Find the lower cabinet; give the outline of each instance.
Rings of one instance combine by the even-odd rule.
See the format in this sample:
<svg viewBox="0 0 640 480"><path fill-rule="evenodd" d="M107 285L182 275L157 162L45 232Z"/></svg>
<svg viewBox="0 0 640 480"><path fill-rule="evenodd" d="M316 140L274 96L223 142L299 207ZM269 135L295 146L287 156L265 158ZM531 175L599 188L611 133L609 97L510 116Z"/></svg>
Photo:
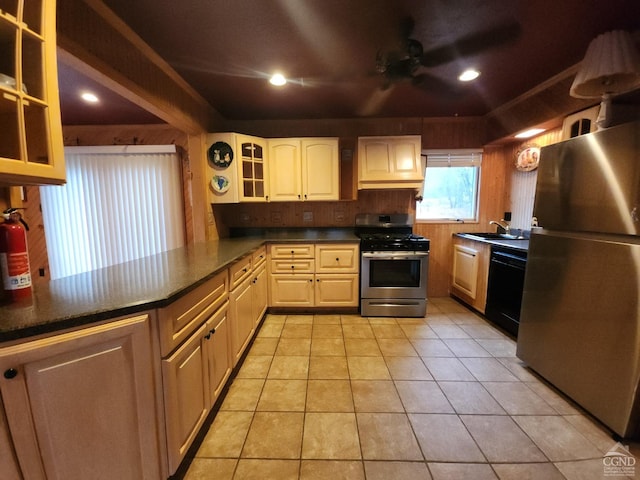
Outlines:
<svg viewBox="0 0 640 480"><path fill-rule="evenodd" d="M279 307L357 307L359 302L359 245L346 243L334 244L278 244L270 245L270 291L270 306Z"/></svg>
<svg viewBox="0 0 640 480"><path fill-rule="evenodd" d="M102 325L0 348L0 389L5 414L0 413L0 453L3 457L1 478L16 478L16 468L20 468L20 478L31 480L44 479L161 479L160 444L157 417L150 319L152 314L141 314ZM7 425L15 454L13 463L6 450Z"/></svg>
<svg viewBox="0 0 640 480"><path fill-rule="evenodd" d="M228 303L225 303L205 322L172 354L161 362L164 385L165 412L169 469L171 473L175 472L200 429L231 371L228 344L228 326L227 321Z"/></svg>
<svg viewBox="0 0 640 480"><path fill-rule="evenodd" d="M451 279L450 293L478 311L484 314L486 306L488 272L490 256L490 244L453 236L453 265Z"/></svg>
<svg viewBox="0 0 640 480"><path fill-rule="evenodd" d="M266 312L268 305L268 283L266 263L264 262L253 270L252 291L252 317L256 327L257 327Z"/></svg>
<svg viewBox="0 0 640 480"><path fill-rule="evenodd" d="M231 291L229 297L231 326L230 330L233 366L237 364L250 341L255 328L255 323L253 319L253 302L251 286L252 278L247 278Z"/></svg>

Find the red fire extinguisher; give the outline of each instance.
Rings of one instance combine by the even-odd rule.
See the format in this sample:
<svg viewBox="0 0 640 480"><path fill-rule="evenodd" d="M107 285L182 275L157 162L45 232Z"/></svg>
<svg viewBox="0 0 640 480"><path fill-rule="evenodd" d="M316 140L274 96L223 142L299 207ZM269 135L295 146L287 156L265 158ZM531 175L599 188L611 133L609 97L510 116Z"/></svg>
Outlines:
<svg viewBox="0 0 640 480"><path fill-rule="evenodd" d="M17 301L32 296L32 287L26 236L27 225L16 208L9 208L3 212L4 223L0 223L0 267L2 278L4 297L12 301Z"/></svg>

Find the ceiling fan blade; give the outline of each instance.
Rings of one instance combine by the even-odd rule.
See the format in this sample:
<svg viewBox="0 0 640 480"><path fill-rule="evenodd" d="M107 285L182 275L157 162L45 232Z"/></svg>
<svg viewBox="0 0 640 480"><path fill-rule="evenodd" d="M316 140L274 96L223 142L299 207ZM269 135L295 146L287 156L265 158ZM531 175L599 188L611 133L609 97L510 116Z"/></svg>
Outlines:
<svg viewBox="0 0 640 480"><path fill-rule="evenodd" d="M516 40L520 36L522 29L518 22L511 22L486 29L463 37L450 44L427 51L423 54L421 64L427 67L434 67L451 61L458 58L480 53L486 50L508 44Z"/></svg>
<svg viewBox="0 0 640 480"><path fill-rule="evenodd" d="M412 85L426 92L433 93L450 98L453 97L459 97L465 93L465 90L458 84L451 83L441 79L437 76L426 73L421 73L412 77Z"/></svg>

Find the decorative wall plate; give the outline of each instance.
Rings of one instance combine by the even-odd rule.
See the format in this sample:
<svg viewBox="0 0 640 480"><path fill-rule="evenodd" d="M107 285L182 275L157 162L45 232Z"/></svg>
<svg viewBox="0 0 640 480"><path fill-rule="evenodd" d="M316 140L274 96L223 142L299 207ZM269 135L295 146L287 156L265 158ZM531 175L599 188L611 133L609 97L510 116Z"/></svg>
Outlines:
<svg viewBox="0 0 640 480"><path fill-rule="evenodd" d="M228 178L224 176L220 175L214 175L211 181L211 185L214 191L218 193L223 193L227 191L230 187L230 183Z"/></svg>
<svg viewBox="0 0 640 480"><path fill-rule="evenodd" d="M233 159L233 151L230 145L225 142L216 142L210 146L208 150L208 160L211 166L215 168L226 168L232 163Z"/></svg>
<svg viewBox="0 0 640 480"><path fill-rule="evenodd" d="M537 168L539 163L540 155L540 147L535 144L525 144L520 148L516 154L515 165L518 170L523 171L531 171Z"/></svg>

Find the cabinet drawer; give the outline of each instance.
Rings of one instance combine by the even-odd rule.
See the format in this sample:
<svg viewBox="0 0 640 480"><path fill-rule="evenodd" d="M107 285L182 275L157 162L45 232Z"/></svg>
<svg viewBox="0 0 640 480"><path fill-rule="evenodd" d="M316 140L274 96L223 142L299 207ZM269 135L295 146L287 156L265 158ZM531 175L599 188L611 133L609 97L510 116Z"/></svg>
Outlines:
<svg viewBox="0 0 640 480"><path fill-rule="evenodd" d="M224 270L200 286L180 298L168 306L159 310L158 316L161 352L161 356L166 356L182 342L218 308L228 298L228 271Z"/></svg>
<svg viewBox="0 0 640 480"><path fill-rule="evenodd" d="M275 260L271 259L271 274L285 274L308 273L314 273L315 265L314 259L285 260Z"/></svg>
<svg viewBox="0 0 640 480"><path fill-rule="evenodd" d="M254 270L261 265L266 261L266 247L262 246L252 254L252 267Z"/></svg>
<svg viewBox="0 0 640 480"><path fill-rule="evenodd" d="M250 276L252 268L251 266L252 262L252 255L247 255L240 260L235 263L229 268L230 290L232 290L238 286L243 281Z"/></svg>
<svg viewBox="0 0 640 480"><path fill-rule="evenodd" d="M317 267L316 273L357 273L359 266L359 249L357 244L350 245L348 244L321 244L316 245L315 256Z"/></svg>
<svg viewBox="0 0 640 480"><path fill-rule="evenodd" d="M281 259L304 258L314 258L314 244L278 244L276 245L270 245L270 255L272 259Z"/></svg>

